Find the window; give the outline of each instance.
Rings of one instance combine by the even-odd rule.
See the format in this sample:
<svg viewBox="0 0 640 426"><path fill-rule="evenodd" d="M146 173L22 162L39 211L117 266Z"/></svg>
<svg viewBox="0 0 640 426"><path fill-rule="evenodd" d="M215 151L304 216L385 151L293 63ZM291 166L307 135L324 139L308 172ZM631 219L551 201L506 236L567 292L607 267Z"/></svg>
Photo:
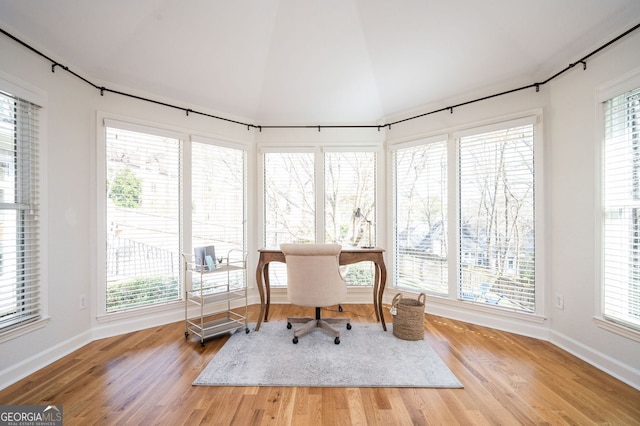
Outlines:
<svg viewBox="0 0 640 426"><path fill-rule="evenodd" d="M375 225L375 183L376 157L374 152L326 152L324 156L325 208L325 241L350 246L375 246L375 232L369 233L371 226Z"/></svg>
<svg viewBox="0 0 640 426"><path fill-rule="evenodd" d="M397 287L410 290L421 291L439 295L447 295L448 291L447 192L447 149L446 140L437 140L416 146L400 148L393 151L394 200L395 282Z"/></svg>
<svg viewBox="0 0 640 426"><path fill-rule="evenodd" d="M314 152L297 152L293 153L271 152L265 152L264 157L264 238L266 247L277 247L282 243L292 243L312 242L316 241L315 163Z"/></svg>
<svg viewBox="0 0 640 426"><path fill-rule="evenodd" d="M179 280L180 262L181 161L182 149L180 139L157 134L145 133L114 127L106 127L106 220L107 224L106 243L106 312L109 313L179 300L181 296Z"/></svg>
<svg viewBox="0 0 640 426"><path fill-rule="evenodd" d="M495 305L520 311L535 312L535 245L534 170L534 128L532 123L463 137L458 140L459 156L459 199L458 240L459 274L458 297L463 300L489 305Z"/></svg>
<svg viewBox="0 0 640 426"><path fill-rule="evenodd" d="M266 151L263 155L264 167L264 247L278 247L280 243L291 242L303 243L320 241L340 243L344 246L375 245L375 206L377 157L375 152L370 150L337 150L327 149L323 152L311 149L299 152ZM367 262L344 267L343 273L349 285L372 285L374 273L372 265ZM271 285L286 285L286 271L284 265L274 264L269 267Z"/></svg>
<svg viewBox="0 0 640 426"><path fill-rule="evenodd" d="M338 243L344 246L375 246L375 226L376 222L375 207L376 175L376 153L369 151L326 151L324 155L324 216L325 242ZM371 262L361 262L342 267L342 272L348 285L371 285L374 281L374 270Z"/></svg>
<svg viewBox="0 0 640 426"><path fill-rule="evenodd" d="M182 133L104 118L104 179L98 183L104 195L105 268L103 286L100 292L100 313L110 315L132 310L164 305L183 300L181 253L193 253L196 247L214 246L217 261L239 261L246 258L247 150L242 146L199 137L191 137ZM243 270L229 274L217 274L213 279L230 279L232 285L244 286L246 278Z"/></svg>
<svg viewBox="0 0 640 426"><path fill-rule="evenodd" d="M640 331L640 87L605 101L604 106L605 133L604 142L603 205L603 302L602 311L605 319L636 330Z"/></svg>
<svg viewBox="0 0 640 426"><path fill-rule="evenodd" d="M246 252L246 151L237 148L215 145L215 141L200 140L192 142L191 192L192 196L191 203L191 225L192 229L191 244L192 248L214 246L215 254L219 263L224 262L228 257L230 262L240 261L244 259ZM244 270L235 270L225 274L214 274L207 279L211 282L218 280L222 283L229 279L231 285L243 286L245 278Z"/></svg>
<svg viewBox="0 0 640 426"><path fill-rule="evenodd" d="M393 189L394 284L398 288L495 308L530 314L536 312L535 247L535 140L534 133L536 116L463 131L454 136L446 135L391 146Z"/></svg>
<svg viewBox="0 0 640 426"><path fill-rule="evenodd" d="M0 332L6 332L42 318L41 297L39 239L39 181L38 125L39 106L5 92L0 92Z"/></svg>

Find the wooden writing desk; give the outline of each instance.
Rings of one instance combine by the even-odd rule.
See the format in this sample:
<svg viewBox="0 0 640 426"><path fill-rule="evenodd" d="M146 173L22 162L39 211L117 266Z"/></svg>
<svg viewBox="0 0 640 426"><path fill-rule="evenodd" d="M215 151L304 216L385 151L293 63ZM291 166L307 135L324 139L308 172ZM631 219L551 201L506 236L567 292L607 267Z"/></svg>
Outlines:
<svg viewBox="0 0 640 426"><path fill-rule="evenodd" d="M386 283L386 269L383 257L384 250L379 248L373 248L369 249L361 248L343 248L339 257L339 261L340 265L346 265L364 261L370 261L374 263L375 269L375 276L373 288L373 303L377 321L380 321L384 331L387 331L382 309L382 298ZM260 296L261 308L255 330L258 331L263 320L267 322L269 313L270 301L269 262L279 262L286 263L284 255L280 249L259 249L259 259L256 271L256 280Z"/></svg>

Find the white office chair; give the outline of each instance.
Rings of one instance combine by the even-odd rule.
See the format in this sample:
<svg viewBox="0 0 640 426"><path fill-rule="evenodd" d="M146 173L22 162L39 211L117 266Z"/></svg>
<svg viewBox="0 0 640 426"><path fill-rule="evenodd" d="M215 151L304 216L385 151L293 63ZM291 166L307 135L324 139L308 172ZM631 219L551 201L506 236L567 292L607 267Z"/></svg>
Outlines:
<svg viewBox="0 0 640 426"><path fill-rule="evenodd" d="M302 318L288 318L287 328L291 329L293 324L304 324L294 330L293 344L298 343L299 337L317 328L324 330L333 336L335 345L340 343L340 332L331 325L346 324L347 330L351 329L350 319L346 318L321 318L321 307L336 305L344 301L347 293L346 283L339 270L339 257L342 247L338 244L281 244L280 248L285 256L287 269L288 298L291 303L297 305L315 307L316 311L315 318L308 317Z"/></svg>

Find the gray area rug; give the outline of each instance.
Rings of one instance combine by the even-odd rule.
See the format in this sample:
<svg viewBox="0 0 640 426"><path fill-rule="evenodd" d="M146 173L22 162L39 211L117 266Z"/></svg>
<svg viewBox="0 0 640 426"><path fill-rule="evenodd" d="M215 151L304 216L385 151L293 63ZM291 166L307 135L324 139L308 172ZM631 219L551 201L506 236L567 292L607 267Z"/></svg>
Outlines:
<svg viewBox="0 0 640 426"><path fill-rule="evenodd" d="M403 387L462 388L462 385L426 341L406 341L393 336L391 325L385 333L379 324L363 324L353 323L353 329L341 331L341 343L337 346L330 335L318 330L301 337L298 344L292 344L293 331L287 329L284 321L262 323L260 331L247 334L242 330L231 337L192 384L202 386L289 386L312 387Z"/></svg>

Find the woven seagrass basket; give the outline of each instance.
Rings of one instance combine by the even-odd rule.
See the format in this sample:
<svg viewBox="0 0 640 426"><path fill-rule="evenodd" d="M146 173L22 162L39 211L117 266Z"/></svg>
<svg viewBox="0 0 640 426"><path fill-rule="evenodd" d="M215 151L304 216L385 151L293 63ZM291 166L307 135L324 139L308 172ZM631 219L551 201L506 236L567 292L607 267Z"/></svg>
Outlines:
<svg viewBox="0 0 640 426"><path fill-rule="evenodd" d="M417 299L403 298L399 292L394 298L391 305L392 315L395 311L395 316L393 322L393 335L404 340L422 340L424 337L424 320L425 294L421 293Z"/></svg>

